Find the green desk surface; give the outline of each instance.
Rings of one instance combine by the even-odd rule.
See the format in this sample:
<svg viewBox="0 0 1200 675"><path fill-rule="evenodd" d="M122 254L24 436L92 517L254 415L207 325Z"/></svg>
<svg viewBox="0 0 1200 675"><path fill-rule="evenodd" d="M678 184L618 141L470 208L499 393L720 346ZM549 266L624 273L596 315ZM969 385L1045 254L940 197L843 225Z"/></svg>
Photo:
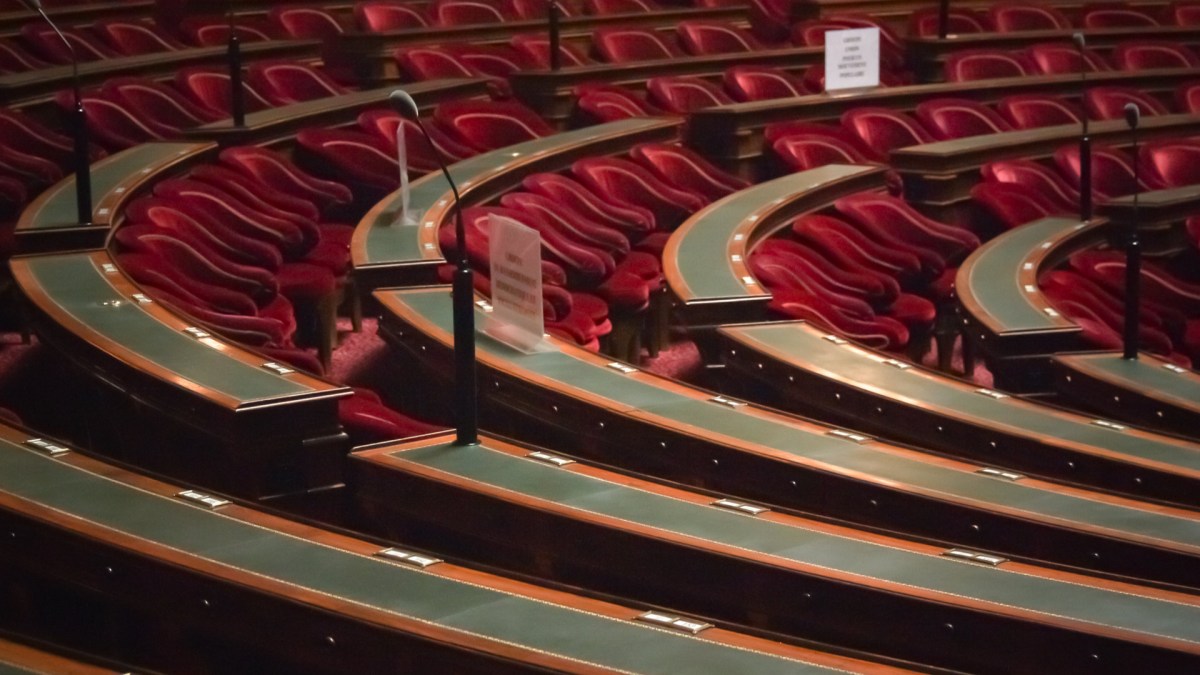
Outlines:
<svg viewBox="0 0 1200 675"><path fill-rule="evenodd" d="M33 669L15 664L11 664L0 661L0 675L39 675L45 671Z"/></svg>
<svg viewBox="0 0 1200 675"><path fill-rule="evenodd" d="M104 211L101 203L105 196L128 187L164 166L191 155L207 151L215 147L209 143L150 142L138 145L100 160L91 166L94 223L109 223L114 214ZM16 232L39 231L78 227L75 194L75 181L72 175L48 189L23 213L17 225Z"/></svg>
<svg viewBox="0 0 1200 675"><path fill-rule="evenodd" d="M457 632L554 654L575 661L630 672L661 673L776 673L825 672L829 669L619 620L432 574L341 550L157 495L28 450L7 441L0 441L0 491L213 563L356 604Z"/></svg>
<svg viewBox="0 0 1200 675"><path fill-rule="evenodd" d="M480 333L477 339L477 352L481 363L502 364L507 371L525 371L526 379L543 378L562 391L592 394L608 399L614 409L662 421L674 428L689 428L700 435L720 435L750 444L758 444L835 473L860 472L902 489L923 490L951 502L981 505L986 508L1014 510L1031 519L1065 525L1100 528L1113 537L1124 539L1154 539L1166 546L1200 552L1200 521L1062 493L1028 484L1008 482L882 450L878 443L863 444L811 431L804 426L760 413L752 405L734 409L666 387L666 381L647 376L631 377L616 370L591 364L561 349L532 354L522 354ZM415 317L431 322L439 332L435 339L451 343L452 312L448 288L378 291L388 304L398 304ZM477 325L484 325L481 313Z"/></svg>
<svg viewBox="0 0 1200 675"><path fill-rule="evenodd" d="M737 262L744 261L755 234L754 227L764 211L803 194L849 178L877 171L873 166L828 165L819 168L788 175L734 193L705 208L690 218L673 233L667 251L668 278L672 280L672 290L686 302L701 302L769 295L748 273L740 273L731 256L738 256Z"/></svg>
<svg viewBox="0 0 1200 675"><path fill-rule="evenodd" d="M940 556L904 550L881 544L725 511L716 507L681 500L489 449L484 446L454 446L449 443L395 452L395 458L540 500L662 531L676 533L714 544L729 546L794 563L856 575L866 579L990 603L998 607L1022 609L1042 615L1083 621L1100 630L1111 629L1195 644L1200 643L1200 606L1187 605L1037 576L1024 572L962 563Z"/></svg>
<svg viewBox="0 0 1200 675"><path fill-rule="evenodd" d="M515 167L538 155L548 155L575 145L597 143L601 140L663 127L663 119L634 118L570 131L518 144L476 156L451 165L449 171L462 192L484 176L496 174ZM365 245L353 261L356 266L384 265L444 259L437 248L423 248L420 241L421 230L434 227L433 223L425 221L416 226L393 225L400 211L400 196L398 190L380 204L374 219L364 219L357 228L366 232ZM441 172L433 172L412 183L410 191L410 209L419 215L441 201L450 199L450 187Z"/></svg>
<svg viewBox="0 0 1200 675"><path fill-rule="evenodd" d="M1200 375L1194 371L1179 373L1164 367L1167 363L1155 357L1144 355L1135 361L1125 360L1120 353L1107 352L1092 354L1077 354L1056 356L1055 360L1070 369L1085 371L1091 376L1101 379L1118 387L1147 397L1160 399L1171 404L1193 410L1200 410Z"/></svg>
<svg viewBox="0 0 1200 675"><path fill-rule="evenodd" d="M840 345L823 339L828 332L798 321L769 324L721 327L721 331L747 348L770 353L784 360L791 356L843 382L873 394L911 405L917 401L922 408L960 420L971 420L990 427L1000 427L1005 433L1034 437L1048 443L1059 441L1087 446L1108 453L1177 467L1191 471L1200 471L1200 445L1159 435L1125 433L1097 426L1093 419L1053 409L1014 397L998 399L976 393L976 386L919 368L900 370L882 361L888 357L848 343ZM1156 379L1185 378L1164 369L1146 364ZM1106 364L1112 357L1083 356L1089 362ZM1193 396L1200 397L1200 392L1193 387Z"/></svg>
<svg viewBox="0 0 1200 675"><path fill-rule="evenodd" d="M1061 315L1046 313L1049 306L1037 285L1037 265L1034 261L1061 238L1086 226L1078 221L1062 218L1046 218L1006 232L974 251L960 267L956 279L957 292L964 306L974 319L1000 335L1047 331L1078 330L1075 324Z"/></svg>
<svg viewBox="0 0 1200 675"><path fill-rule="evenodd" d="M89 254L80 253L18 259L19 263L53 303L83 330L107 340L165 370L168 375L240 402L239 407L313 394L319 391L289 378L235 359L163 323L145 311L142 306L117 290Z"/></svg>

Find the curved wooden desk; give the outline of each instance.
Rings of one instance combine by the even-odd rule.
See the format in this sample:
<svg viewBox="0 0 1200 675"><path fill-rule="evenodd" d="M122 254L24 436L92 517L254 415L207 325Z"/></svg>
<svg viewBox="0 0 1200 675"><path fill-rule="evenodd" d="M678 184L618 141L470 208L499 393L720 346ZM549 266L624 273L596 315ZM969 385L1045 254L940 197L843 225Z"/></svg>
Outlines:
<svg viewBox="0 0 1200 675"><path fill-rule="evenodd" d="M1200 438L1200 375L1143 352L1136 361L1126 361L1120 353L1058 354L1050 362L1055 390L1073 402L1086 408L1098 410L1115 418L1148 428L1157 429L1195 439Z"/></svg>
<svg viewBox="0 0 1200 675"><path fill-rule="evenodd" d="M1071 484L1086 485L1144 498L1200 508L1200 445L1138 430L1010 396L896 360L886 354L833 338L825 330L802 321L722 326L718 331L729 384L755 392L753 398L763 403L838 422L863 431L908 442L988 465L987 474L1001 479L1022 480L1021 471Z"/></svg>
<svg viewBox="0 0 1200 675"><path fill-rule="evenodd" d="M453 197L448 183L439 171L411 183L410 209L421 216L420 226L394 225L399 216L400 198L398 191L372 208L357 225L351 245L351 253L357 285L365 291L380 287L434 282L436 267L445 262L437 243L437 231L442 223L453 217ZM458 186L464 207L487 202L518 186L525 176L537 172L563 170L580 158L620 153L642 142L669 142L677 137L682 120L674 118L644 118L625 120L557 134L482 154L451 165L448 169Z"/></svg>
<svg viewBox="0 0 1200 675"><path fill-rule="evenodd" d="M980 466L934 457L838 429L811 423L688 387L551 339L551 352L523 355L480 334L477 346L485 427L627 470L857 524L1091 569L1200 587L1200 526L1194 513L1029 480L1008 482L977 474ZM451 305L447 288L376 291L375 298L384 309L381 331L413 371L425 373L431 382L444 382L451 369Z"/></svg>
<svg viewBox="0 0 1200 675"><path fill-rule="evenodd" d="M0 638L0 675L59 675L66 673L73 675L115 675L121 672L130 672L126 669L119 670L112 667L103 667L58 654L42 651L34 647Z"/></svg>

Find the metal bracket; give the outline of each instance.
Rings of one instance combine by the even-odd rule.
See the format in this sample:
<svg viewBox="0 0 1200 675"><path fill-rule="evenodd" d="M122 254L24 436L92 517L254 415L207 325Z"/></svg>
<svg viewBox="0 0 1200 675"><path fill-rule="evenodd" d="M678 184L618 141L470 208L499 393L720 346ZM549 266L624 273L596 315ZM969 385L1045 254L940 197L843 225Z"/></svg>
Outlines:
<svg viewBox="0 0 1200 675"><path fill-rule="evenodd" d="M1025 476L1017 473L989 467L985 467L978 470L976 473L1005 480L1012 481L1023 479Z"/></svg>
<svg viewBox="0 0 1200 675"><path fill-rule="evenodd" d="M726 498L722 498L711 503L712 506L753 516L757 516L770 511L769 508L746 503Z"/></svg>
<svg viewBox="0 0 1200 675"><path fill-rule="evenodd" d="M1116 431L1123 431L1128 430L1126 426L1121 424L1101 419L1097 419L1092 422L1093 425L1098 426Z"/></svg>
<svg viewBox="0 0 1200 675"><path fill-rule="evenodd" d="M724 396L719 395L708 399L712 402L717 403L731 408L735 408L743 407L747 405L745 402L738 401Z"/></svg>
<svg viewBox="0 0 1200 675"><path fill-rule="evenodd" d="M262 364L263 368L280 375L285 375L297 372L293 369L275 362L267 362Z"/></svg>
<svg viewBox="0 0 1200 675"><path fill-rule="evenodd" d="M975 389L975 393L999 400L1001 399L1008 398L1008 395L990 389L982 388Z"/></svg>
<svg viewBox="0 0 1200 675"><path fill-rule="evenodd" d="M393 547L378 551L375 555L388 560L423 569L445 561L437 558L399 549Z"/></svg>
<svg viewBox="0 0 1200 675"><path fill-rule="evenodd" d="M695 635L713 627L712 624L654 611L648 611L635 618L643 622Z"/></svg>
<svg viewBox="0 0 1200 675"><path fill-rule="evenodd" d="M207 494L192 490L185 490L176 494L176 497L194 504L201 506L210 510L214 510L230 504L230 501L215 497Z"/></svg>
<svg viewBox="0 0 1200 675"><path fill-rule="evenodd" d="M615 370L624 374L631 374L639 371L637 368L618 362L611 362L607 364L608 368Z"/></svg>
<svg viewBox="0 0 1200 675"><path fill-rule="evenodd" d="M942 553L943 556L959 560L984 564L990 566L997 566L1003 563L1008 562L1007 558L989 554L962 549L950 549Z"/></svg>
<svg viewBox="0 0 1200 675"><path fill-rule="evenodd" d="M527 454L526 457L540 462L558 467L563 467L574 463L576 461L541 451L535 451Z"/></svg>
<svg viewBox="0 0 1200 675"><path fill-rule="evenodd" d="M25 445L36 449L52 457L68 453L72 449L66 447L41 438L33 438L23 441Z"/></svg>
<svg viewBox="0 0 1200 675"><path fill-rule="evenodd" d="M832 429L826 432L826 435L852 441L861 444L874 440L872 437L841 429Z"/></svg>

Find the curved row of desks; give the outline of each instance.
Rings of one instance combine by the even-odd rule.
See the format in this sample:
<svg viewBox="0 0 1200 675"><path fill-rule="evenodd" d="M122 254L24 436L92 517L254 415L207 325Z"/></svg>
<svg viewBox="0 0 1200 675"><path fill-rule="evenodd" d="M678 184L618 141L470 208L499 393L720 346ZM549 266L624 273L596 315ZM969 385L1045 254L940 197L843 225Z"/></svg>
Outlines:
<svg viewBox="0 0 1200 675"><path fill-rule="evenodd" d="M554 340L546 353L520 354L481 335L477 346L481 375L481 407L487 427L627 470L857 524L1083 568L1197 587L1196 560L1200 552L1200 530L1195 513L1029 480L1013 482L978 473L989 466L932 457L852 432L804 421L679 384ZM375 299L383 308L381 331L413 371L427 373L431 381L445 381L452 343L450 302L445 288L376 291Z"/></svg>
<svg viewBox="0 0 1200 675"><path fill-rule="evenodd" d="M1194 597L1046 572L1006 561L968 562L946 551L858 533L692 492L670 489L594 467L545 460L546 455L485 438L480 445L457 446L442 438L357 453L360 495L378 520L397 523L394 530L415 531L519 568L561 578L568 583L600 583L615 591L631 591L720 619L752 619L763 629L880 652L913 662L975 672L996 668L995 655L971 642L981 635L999 644L1022 644L1022 649L1008 653L1005 667L1022 672L1068 671L1101 661L1104 668L1180 668L1200 657L1200 603ZM454 508L428 508L432 504L455 504Z"/></svg>
<svg viewBox="0 0 1200 675"><path fill-rule="evenodd" d="M0 675L62 675L66 673L73 675L113 675L123 671L82 662L76 659L42 651L30 646L0 638Z"/></svg>
<svg viewBox="0 0 1200 675"><path fill-rule="evenodd" d="M0 565L23 578L65 580L85 596L99 592L118 608L110 612L116 625L131 615L150 616L165 639L181 628L194 638L190 646L176 634L174 647L192 650L181 657L219 670L242 669L252 664L278 672L374 672L436 668L465 672L789 672L891 672L889 668L712 628L698 634L637 620L640 611L462 568L421 552L390 548L269 516L193 490L186 490L127 473L52 444L53 456L19 430L0 427L0 522L6 535Z"/></svg>

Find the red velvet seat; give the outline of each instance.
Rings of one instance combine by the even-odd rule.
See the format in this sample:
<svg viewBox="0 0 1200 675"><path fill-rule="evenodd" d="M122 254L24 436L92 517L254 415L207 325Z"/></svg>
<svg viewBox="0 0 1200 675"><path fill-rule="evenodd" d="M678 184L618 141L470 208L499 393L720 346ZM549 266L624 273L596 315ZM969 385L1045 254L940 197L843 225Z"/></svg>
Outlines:
<svg viewBox="0 0 1200 675"><path fill-rule="evenodd" d="M490 75L478 69L459 56L444 48L437 46L415 46L413 47L402 47L393 52L393 57L411 80L420 81L442 79L483 78L487 79L489 88L494 95L501 98L507 98L512 94L507 80L501 77Z"/></svg>
<svg viewBox="0 0 1200 675"><path fill-rule="evenodd" d="M30 53L7 38L0 38L0 73L17 73L49 67L49 64Z"/></svg>
<svg viewBox="0 0 1200 675"><path fill-rule="evenodd" d="M232 109L230 79L228 71L210 67L190 67L179 70L176 74L174 80L175 87L195 102L208 108L228 113ZM253 112L273 107L272 103L260 92L243 79L243 100L246 112Z"/></svg>
<svg viewBox="0 0 1200 675"><path fill-rule="evenodd" d="M933 136L920 122L906 114L889 108L873 107L856 107L842 114L841 121L842 126L853 134L879 157L884 158L895 148L911 146L934 142Z"/></svg>
<svg viewBox="0 0 1200 675"><path fill-rule="evenodd" d="M870 17L849 15L832 15L800 22L792 26L790 33L791 43L797 46L817 47L825 45L825 32L832 30L841 30L867 28L877 28L880 32L880 60L882 69L902 69L905 65L905 48L903 42L888 29L874 21Z"/></svg>
<svg viewBox="0 0 1200 675"><path fill-rule="evenodd" d="M990 32L992 28L985 16L971 10L963 8L951 8L948 13L947 20L947 34L965 34ZM908 34L923 37L937 37L939 29L939 10L935 7L919 9L911 13L908 25Z"/></svg>
<svg viewBox="0 0 1200 675"><path fill-rule="evenodd" d="M152 298L191 318L204 327L210 329L228 339L253 347L268 345L281 346L290 346L278 321L265 317L250 317L241 315L220 313L180 298L170 292L146 283L142 289Z"/></svg>
<svg viewBox="0 0 1200 675"><path fill-rule="evenodd" d="M749 32L730 23L711 21L681 21L677 26L677 34L684 51L694 55L703 55L756 52L765 49L764 45Z"/></svg>
<svg viewBox="0 0 1200 675"><path fill-rule="evenodd" d="M773 123L766 125L763 130L764 144L770 146L787 136L804 135L814 135L833 138L851 147L861 156L870 161L882 161L884 157L875 153L873 149L862 142L856 134L840 126L804 121L790 121Z"/></svg>
<svg viewBox="0 0 1200 675"><path fill-rule="evenodd" d="M1134 178L1132 160L1124 150L1106 146L1093 146L1091 150L1091 171L1094 199L1098 201L1112 197L1127 195L1139 190L1138 183ZM1072 186L1079 190L1081 162L1077 144L1058 148L1054 153L1053 159L1060 172ZM1140 190L1148 189L1143 181Z"/></svg>
<svg viewBox="0 0 1200 675"><path fill-rule="evenodd" d="M622 231L594 221L572 207L546 196L530 192L517 191L507 193L500 202L503 206L520 211L527 211L535 214L548 222L554 223L566 235L583 245L601 249L618 260L630 253L630 242Z"/></svg>
<svg viewBox="0 0 1200 675"><path fill-rule="evenodd" d="M951 82L963 82L988 79L1025 77L1033 74L1034 68L1021 54L991 49L958 50L947 56L944 67L946 81Z"/></svg>
<svg viewBox="0 0 1200 675"><path fill-rule="evenodd" d="M354 396L338 399L338 420L351 438L352 444L358 445L413 437L439 431L441 428L392 409L383 404L378 397L356 388Z"/></svg>
<svg viewBox="0 0 1200 675"><path fill-rule="evenodd" d="M551 54L549 38L541 34L522 34L511 37L510 43L517 53L521 55L527 68L532 67L547 69L551 66ZM574 67L587 65L592 63L582 51L570 43L560 42L558 50L559 54L559 63L561 67Z"/></svg>
<svg viewBox="0 0 1200 675"><path fill-rule="evenodd" d="M258 316L258 306L247 294L215 284L203 282L190 276L181 268L171 263L167 259L151 253L123 253L118 255L118 262L127 274L138 284L150 284L171 292L175 296L220 313L254 317ZM135 232L163 234L151 226L139 225L130 225L126 235ZM279 343L291 337L281 332ZM121 241L128 241L124 234Z"/></svg>
<svg viewBox="0 0 1200 675"><path fill-rule="evenodd" d="M519 20L547 20L549 13L550 0L510 0L510 8L514 16ZM558 1L559 17L569 17L576 16L582 13L582 9L575 6L577 3Z"/></svg>
<svg viewBox="0 0 1200 675"><path fill-rule="evenodd" d="M181 129L194 127L227 118L227 112L216 110L193 102L173 88L145 78L118 77L107 79L101 90L101 95L110 100L123 104L142 119L160 123L165 126Z"/></svg>
<svg viewBox="0 0 1200 675"><path fill-rule="evenodd" d="M1144 180L1150 187L1157 189L1178 187L1200 184L1200 142L1195 139L1181 139L1175 140L1157 141L1141 146L1139 153L1139 159Z"/></svg>
<svg viewBox="0 0 1200 675"><path fill-rule="evenodd" d="M24 42L37 56L53 64L69 66L72 62L72 54L57 33L44 23L39 21L25 24L21 29L21 35ZM117 53L82 28L73 28L67 27L62 29L63 36L70 44L76 58L81 62L97 61L118 57Z"/></svg>
<svg viewBox="0 0 1200 675"><path fill-rule="evenodd" d="M592 38L593 47L603 60L612 63L626 63L639 61L671 59L683 56L683 52L673 39L655 30L637 27L611 27L595 29Z"/></svg>
<svg viewBox="0 0 1200 675"><path fill-rule="evenodd" d="M1175 89L1174 96L1176 106L1179 111L1187 113L1195 113L1200 112L1200 81L1186 82Z"/></svg>
<svg viewBox="0 0 1200 675"><path fill-rule="evenodd" d="M801 79L807 89L814 92L825 92L825 72L823 64L819 63L806 68L802 74ZM879 72L879 88L901 86L909 83L907 77L881 68Z"/></svg>
<svg viewBox="0 0 1200 675"><path fill-rule="evenodd" d="M177 136L180 130L176 127L166 126L152 119L143 119L126 106L94 93L84 92L82 100L86 115L91 138L109 152L116 152L150 140L162 140ZM61 110L70 111L75 109L74 96L70 91L59 91L54 98Z"/></svg>
<svg viewBox="0 0 1200 675"><path fill-rule="evenodd" d="M492 0L485 2L481 0L432 0L426 7L426 15L430 25L437 26L454 26L499 23L503 23L514 19L510 3L506 0Z"/></svg>
<svg viewBox="0 0 1200 675"><path fill-rule="evenodd" d="M832 136L817 134L790 134L780 138L772 144L772 152L793 172L805 171L829 164L861 164L870 163L869 159L853 146Z"/></svg>
<svg viewBox="0 0 1200 675"><path fill-rule="evenodd" d="M1079 73L1081 69L1091 72L1101 72L1110 70L1110 66L1100 55L1089 49L1085 50L1082 59L1076 47L1070 43L1058 42L1032 44L1027 50L1027 56L1037 72L1046 75L1053 75Z"/></svg>
<svg viewBox="0 0 1200 675"><path fill-rule="evenodd" d="M531 210L519 210L503 207L471 207L464 210L464 220L476 221L476 227L483 226L478 219L490 213L510 218L539 232L541 236L542 256L564 267L568 275L568 284L582 284L586 287L594 287L615 271L615 260L600 249L580 244L564 234L560 229Z"/></svg>
<svg viewBox="0 0 1200 675"><path fill-rule="evenodd" d="M602 15L661 11L662 6L653 0L584 0L584 9L587 14Z"/></svg>
<svg viewBox="0 0 1200 675"><path fill-rule="evenodd" d="M1094 296L1078 286L1055 285L1043 286L1044 294L1053 306L1069 318L1079 318L1103 324L1113 331L1123 331L1123 314L1111 310ZM1162 355L1168 355L1175 351L1170 338L1160 331L1140 324L1138 334L1140 348Z"/></svg>
<svg viewBox="0 0 1200 675"><path fill-rule="evenodd" d="M378 198L399 187L399 167L394 146L387 146L376 137L360 131L310 128L300 132L297 137L298 146L316 162L328 169L328 173L346 177L346 181Z"/></svg>
<svg viewBox="0 0 1200 675"><path fill-rule="evenodd" d="M93 25L92 30L97 34L113 49L121 55L131 56L183 49L184 45L151 24L129 21L102 21Z"/></svg>
<svg viewBox="0 0 1200 675"><path fill-rule="evenodd" d="M1039 277L1039 286L1044 292L1051 293L1056 289L1078 289L1088 293L1109 311L1119 316L1123 316L1125 312L1124 289L1114 289L1096 282L1090 278L1081 274L1067 266L1061 269L1055 269ZM1139 323L1166 332L1171 330L1166 319L1149 303L1140 303Z"/></svg>
<svg viewBox="0 0 1200 675"><path fill-rule="evenodd" d="M1078 190L1070 184L1058 173L1046 166L1030 160L1016 159L1014 160L1001 160L984 165L980 170L985 181L1014 184L1036 194L1065 213L1078 211L1080 196Z"/></svg>
<svg viewBox="0 0 1200 675"><path fill-rule="evenodd" d="M473 207L469 217L464 209L464 223L467 233L466 249L468 259L476 271L476 290L485 295L490 295L490 281L486 276L490 267L490 232L488 216L491 211L481 207ZM556 263L543 258L541 262L541 268L544 285L544 293L549 286L563 286L567 280L566 273L562 267ZM448 260L458 255L458 245L454 224L446 223L438 232L439 248ZM453 266L445 266L446 278L440 278L444 271L439 268L439 278L444 282L448 282L453 274ZM548 311L548 315L559 316L562 312L552 313Z"/></svg>
<svg viewBox="0 0 1200 675"><path fill-rule="evenodd" d="M735 66L725 70L723 77L724 90L736 101L754 101L801 96L811 93L800 78L784 70L777 68L757 66Z"/></svg>
<svg viewBox="0 0 1200 675"><path fill-rule="evenodd" d="M1200 3L1189 1L1184 1L1180 2L1171 2L1168 6L1164 15L1168 20L1164 22L1169 25L1186 26L1195 26L1200 25Z"/></svg>
<svg viewBox="0 0 1200 675"><path fill-rule="evenodd" d="M472 147L480 151L488 151L550 135L554 130L533 111L525 106L515 102L462 100L443 102L436 107L433 116L436 122Z"/></svg>
<svg viewBox="0 0 1200 675"><path fill-rule="evenodd" d="M1084 101L1085 108L1092 119L1107 120L1118 120L1124 118L1124 108L1126 104L1133 103L1137 105L1143 117L1168 114L1169 112L1164 105L1142 91L1133 88L1101 86L1089 88L1085 94Z"/></svg>
<svg viewBox="0 0 1200 675"><path fill-rule="evenodd" d="M357 26L362 30L368 32L384 32L428 27L428 23L425 17L415 8L410 4L392 1L390 2L357 2L353 10Z"/></svg>
<svg viewBox="0 0 1200 675"><path fill-rule="evenodd" d="M340 183L319 178L306 173L285 157L271 150L255 146L238 146L224 149L220 155L221 163L242 173L251 180L288 194L311 202L323 215L335 209L349 205L353 198L350 190Z"/></svg>
<svg viewBox="0 0 1200 675"><path fill-rule="evenodd" d="M584 185L570 178L556 174L541 173L528 176L522 180L522 187L530 192L542 195L576 210L593 221L624 233L633 240L639 239L656 228L655 215L647 208L633 204L619 204L610 202L593 192Z"/></svg>
<svg viewBox="0 0 1200 675"><path fill-rule="evenodd" d="M1113 28L1148 27L1158 26L1159 22L1151 14L1128 5L1113 3L1107 3L1097 6L1084 8L1081 20L1082 27L1090 29Z"/></svg>
<svg viewBox="0 0 1200 675"><path fill-rule="evenodd" d="M859 273L867 273L882 278L889 278L902 284L913 282L922 277L922 262L915 254L886 247L872 240L850 224L835 218L819 215L808 215L793 221L792 232L797 238L828 255L838 267Z"/></svg>
<svg viewBox="0 0 1200 675"><path fill-rule="evenodd" d="M65 173L63 168L51 161L35 154L30 154L5 145L0 144L0 173L8 177L17 179L28 189L39 191L56 183L64 177Z"/></svg>
<svg viewBox="0 0 1200 675"><path fill-rule="evenodd" d="M189 276L199 282L238 292L252 298L257 306L262 306L271 301L278 292L279 286L273 274L260 268L232 263L213 251L194 241L185 241L172 233L151 227L147 230L121 227L116 232L116 240L128 250L155 255L171 268Z"/></svg>
<svg viewBox="0 0 1200 675"><path fill-rule="evenodd" d="M690 215L704 206L705 200L694 193L669 186L641 167L631 161L613 158L587 158L573 163L571 170L575 177L594 192L617 204L640 206L651 211L654 215L658 229L672 229Z"/></svg>
<svg viewBox="0 0 1200 675"><path fill-rule="evenodd" d="M748 268L755 280L771 291L772 295L782 295L792 293L799 293L818 297L845 315L862 320L874 319L875 313L867 302L855 296L834 292L807 275L802 267L794 265L794 259L789 257L774 255L767 251L755 250L748 259Z"/></svg>
<svg viewBox="0 0 1200 675"><path fill-rule="evenodd" d="M215 222L235 230L243 235L275 247L282 253L285 260L294 260L309 250L314 243L310 232L285 218L263 213L247 205L235 196L217 186L190 179L168 179L155 184L154 195L168 200L196 219L204 218L209 223Z"/></svg>
<svg viewBox="0 0 1200 675"><path fill-rule="evenodd" d="M345 29L333 14L320 7L279 6L268 10L268 19L283 34L295 39L311 39L324 40L333 38L344 33Z"/></svg>
<svg viewBox="0 0 1200 675"><path fill-rule="evenodd" d="M965 99L943 98L928 100L917 105L916 116L937 140L948 140L1011 131L1012 127L997 114L978 102Z"/></svg>
<svg viewBox="0 0 1200 675"><path fill-rule="evenodd" d="M440 170L438 159L416 122L401 118L398 113L390 110L377 109L363 112L358 117L359 127L368 133L375 136L390 147L395 147L397 142L397 130L404 128L406 147L409 170L423 173ZM447 134L436 124L427 124L426 128L434 143L448 162L460 161L474 155L475 151Z"/></svg>
<svg viewBox="0 0 1200 675"><path fill-rule="evenodd" d="M631 158L671 185L705 197L710 202L749 187L748 182L713 165L695 152L679 145L660 143L638 144L630 150Z"/></svg>
<svg viewBox="0 0 1200 675"><path fill-rule="evenodd" d="M988 181L979 183L971 188L970 195L973 201L981 206L995 218L1005 229L1012 229L1053 215L1066 215L1062 208L1019 184Z"/></svg>
<svg viewBox="0 0 1200 675"><path fill-rule="evenodd" d="M597 85L576 88L576 104L582 122L601 123L636 117L646 117L662 115L663 111L651 104L636 92L613 85Z"/></svg>
<svg viewBox="0 0 1200 675"><path fill-rule="evenodd" d="M523 53L508 45L486 45L454 44L441 47L475 70L487 76L503 80L513 74L530 68L531 64Z"/></svg>
<svg viewBox="0 0 1200 675"><path fill-rule="evenodd" d="M997 32L1007 32L1041 30L1070 30L1072 26L1068 18L1060 11L1052 6L1028 3L1004 2L997 2L992 4L987 13L990 22Z"/></svg>
<svg viewBox="0 0 1200 675"><path fill-rule="evenodd" d="M874 308L885 308L895 301L899 290L893 279L889 284L870 274L857 273L837 266L829 259L817 251L794 240L785 238L769 238L759 243L755 250L785 258L789 265L814 283L822 286L831 292L862 299Z"/></svg>
<svg viewBox="0 0 1200 675"><path fill-rule="evenodd" d="M774 295L768 305L769 309L786 318L806 321L868 347L879 349L892 350L903 348L908 342L909 334L902 324L887 317L874 317L870 320L863 320L848 316L819 297L792 291Z"/></svg>
<svg viewBox="0 0 1200 675"><path fill-rule="evenodd" d="M30 115L16 110L0 107L0 145L49 161L61 167L69 167L73 157L73 139L46 126ZM92 154L93 161L102 155L97 147Z"/></svg>
<svg viewBox="0 0 1200 675"><path fill-rule="evenodd" d="M187 200L174 200L169 193L167 197L145 196L131 201L125 210L128 222L152 225L173 234L186 242L199 242L225 259L240 264L258 267L271 272L279 269L283 263L283 254L279 248L270 243L245 235L222 221L217 221L200 209L192 207Z"/></svg>
<svg viewBox="0 0 1200 675"><path fill-rule="evenodd" d="M869 227L904 242L934 251L940 258L944 266L955 264L981 244L978 237L966 229L939 222L925 216L917 211L902 199L879 193L860 193L837 200L834 207L843 216L864 227Z"/></svg>
<svg viewBox="0 0 1200 675"><path fill-rule="evenodd" d="M1059 97L1037 94L1005 96L996 106L997 113L1016 129L1022 130L1050 126L1081 124L1083 117L1082 111L1073 103Z"/></svg>
<svg viewBox="0 0 1200 675"><path fill-rule="evenodd" d="M281 61L257 61L247 66L247 81L275 105L284 105L345 94L350 91L333 81L330 77L313 67L300 63Z"/></svg>
<svg viewBox="0 0 1200 675"><path fill-rule="evenodd" d="M651 78L647 82L647 90L651 102L669 112L680 114L687 114L696 110L733 103L732 99L717 86L697 77L685 76L663 76Z"/></svg>
<svg viewBox="0 0 1200 675"><path fill-rule="evenodd" d="M1200 61L1192 51L1182 44L1163 41L1126 41L1115 46L1112 51L1111 61L1118 70L1138 70L1172 68L1195 68L1200 66Z"/></svg>
<svg viewBox="0 0 1200 675"><path fill-rule="evenodd" d="M229 38L229 27L227 18L218 16L187 16L180 21L179 30L189 44L199 47L227 46ZM240 16L233 29L241 42L246 43L270 41L273 37L273 27L266 20L258 21Z"/></svg>

